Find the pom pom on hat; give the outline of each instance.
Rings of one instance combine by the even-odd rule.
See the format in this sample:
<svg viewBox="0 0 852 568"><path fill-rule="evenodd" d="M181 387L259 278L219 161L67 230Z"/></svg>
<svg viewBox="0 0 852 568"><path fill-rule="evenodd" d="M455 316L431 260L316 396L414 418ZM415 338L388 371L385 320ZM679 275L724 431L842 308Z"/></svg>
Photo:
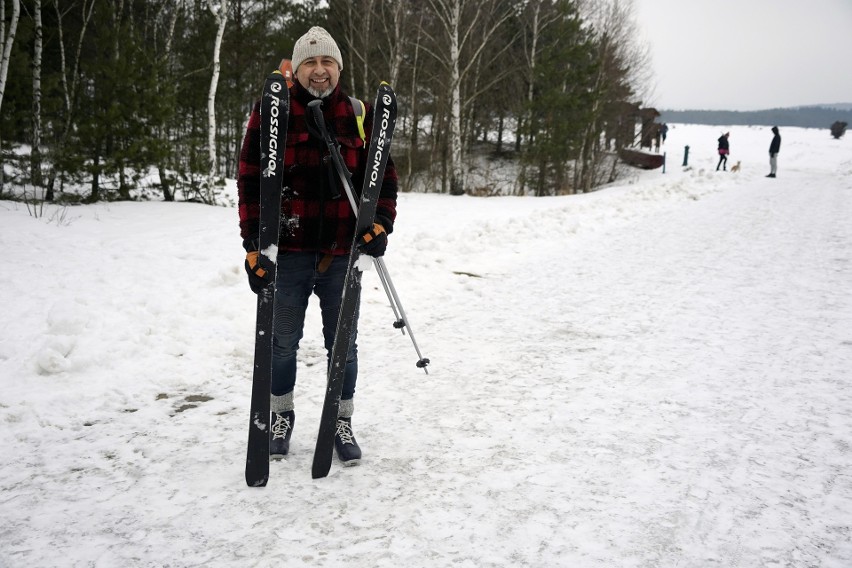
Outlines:
<svg viewBox="0 0 852 568"><path fill-rule="evenodd" d="M341 70L343 69L343 65L341 53L335 41L329 33L323 27L315 26L297 40L294 46L292 58L292 66L295 74L299 66L304 60L320 56L330 56L336 60Z"/></svg>

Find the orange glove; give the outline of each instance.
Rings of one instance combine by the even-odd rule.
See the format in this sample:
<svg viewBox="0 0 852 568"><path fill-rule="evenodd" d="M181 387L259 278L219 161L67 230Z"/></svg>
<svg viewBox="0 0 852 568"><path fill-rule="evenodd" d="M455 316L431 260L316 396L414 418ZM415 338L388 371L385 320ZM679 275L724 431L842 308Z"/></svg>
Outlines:
<svg viewBox="0 0 852 568"><path fill-rule="evenodd" d="M359 246L362 252L370 256L377 257L383 256L387 247L387 233L383 225L379 223L373 223L372 227L368 231L361 235L359 242Z"/></svg>
<svg viewBox="0 0 852 568"><path fill-rule="evenodd" d="M254 293L259 294L270 282L270 273L262 267L259 261L259 252L256 250L246 252L245 269L248 275L250 287Z"/></svg>

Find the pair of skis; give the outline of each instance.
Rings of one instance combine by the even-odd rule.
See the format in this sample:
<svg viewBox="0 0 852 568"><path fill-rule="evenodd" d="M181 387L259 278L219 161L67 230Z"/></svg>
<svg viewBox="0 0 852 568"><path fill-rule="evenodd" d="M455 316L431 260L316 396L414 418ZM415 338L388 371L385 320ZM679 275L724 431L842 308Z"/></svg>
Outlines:
<svg viewBox="0 0 852 568"><path fill-rule="evenodd" d="M266 79L261 104L261 130L260 233L259 237L261 265L271 272L272 279L258 296L255 356L245 477L248 485L254 487L266 486L269 474L269 432L275 260L279 232L283 158L289 102L285 78L280 71L275 71ZM312 468L312 477L316 479L328 475L332 461L338 409L351 333L360 293L361 271L358 264L358 239L373 223L396 120L396 97L390 86L383 82L378 91L374 111L374 120L368 155L368 164L362 189L360 204L357 208L357 224L349 257L334 344L329 364L327 386ZM334 160L342 163L339 148L325 126L320 108L310 109ZM351 198L351 178L347 190Z"/></svg>

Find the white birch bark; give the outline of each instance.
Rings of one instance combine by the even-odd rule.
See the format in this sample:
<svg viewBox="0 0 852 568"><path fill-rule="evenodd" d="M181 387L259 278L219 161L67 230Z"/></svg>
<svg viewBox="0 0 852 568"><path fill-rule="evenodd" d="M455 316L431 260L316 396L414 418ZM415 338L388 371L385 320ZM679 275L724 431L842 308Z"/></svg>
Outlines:
<svg viewBox="0 0 852 568"><path fill-rule="evenodd" d="M6 0L0 0L0 49L2 53L0 60L0 108L2 108L3 97L5 90L7 74L18 23L20 16L20 0L12 0L12 12L8 30L5 24L5 12Z"/></svg>
<svg viewBox="0 0 852 568"><path fill-rule="evenodd" d="M9 25L8 32L5 26L5 8L6 0L0 0L0 107L2 107L3 96L5 89L11 51L16 33L17 24L20 16L20 0L12 0L12 16ZM2 165L0 163L0 190L4 189L4 177ZM2 139L0 139L0 147L2 147Z"/></svg>
<svg viewBox="0 0 852 568"><path fill-rule="evenodd" d="M33 109L32 122L33 126L32 137L31 170L31 178L33 185L38 187L42 185L41 166L41 132L42 128L41 113L41 101L42 97L41 82L41 73L43 42L42 9L41 0L34 0L33 7L34 33L33 66Z"/></svg>
<svg viewBox="0 0 852 568"><path fill-rule="evenodd" d="M439 53L440 49L432 54L444 65L448 72L449 82L448 88L450 119L449 132L450 152L450 194L459 195L465 193L466 177L464 167L464 156L462 116L465 107L473 103L476 96L476 92L468 92L467 98L463 99L461 86L470 73L476 72L484 50L489 46L491 37L512 14L510 9L498 14L498 3L477 0L471 4L466 0L428 0L442 28L449 45L448 52ZM465 17L464 12L469 5L474 7L472 14ZM482 20L488 20L485 30L480 36L475 34L483 28ZM461 60L463 51L467 53L465 62ZM499 50L492 55L498 55L503 50ZM502 49L509 49L508 45ZM490 15L495 17L489 20Z"/></svg>
<svg viewBox="0 0 852 568"><path fill-rule="evenodd" d="M217 8L213 0L208 0L207 5L217 21L217 35L214 43L213 58L213 69L208 97L208 156L210 167L207 181L206 198L209 203L214 202L214 191L215 179L218 168L216 145L216 128L215 101L220 72L220 58L221 46L227 21L227 15L229 8L230 0L222 0Z"/></svg>
<svg viewBox="0 0 852 568"><path fill-rule="evenodd" d="M460 53L459 32L461 16L461 0L454 0L450 16L450 60L452 65L450 71L451 84L450 111L450 146L451 163L450 194L455 195L461 195L465 193L464 172L462 166L461 111Z"/></svg>

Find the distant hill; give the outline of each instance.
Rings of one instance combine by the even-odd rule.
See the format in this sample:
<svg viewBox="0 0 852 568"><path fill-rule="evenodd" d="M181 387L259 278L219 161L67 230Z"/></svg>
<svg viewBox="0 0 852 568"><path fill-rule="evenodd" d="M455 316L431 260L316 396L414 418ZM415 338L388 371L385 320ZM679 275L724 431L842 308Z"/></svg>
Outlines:
<svg viewBox="0 0 852 568"><path fill-rule="evenodd" d="M837 103L837 104L749 111L684 110L680 111L662 110L658 122L682 123L712 125L749 125L784 126L829 129L835 121L847 122L852 128L852 103Z"/></svg>

